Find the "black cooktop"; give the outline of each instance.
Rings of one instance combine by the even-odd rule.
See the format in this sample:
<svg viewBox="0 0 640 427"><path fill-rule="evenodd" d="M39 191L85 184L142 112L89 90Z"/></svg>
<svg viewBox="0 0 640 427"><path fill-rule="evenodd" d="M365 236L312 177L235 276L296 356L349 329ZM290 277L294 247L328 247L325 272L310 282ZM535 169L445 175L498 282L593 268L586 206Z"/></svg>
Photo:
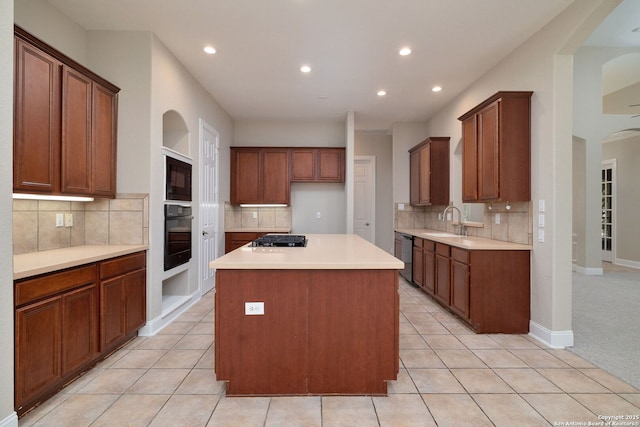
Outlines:
<svg viewBox="0 0 640 427"><path fill-rule="evenodd" d="M305 247L307 244L307 240L306 236L302 235L297 235L285 234L279 235L273 234L269 234L253 240L250 246L255 247Z"/></svg>

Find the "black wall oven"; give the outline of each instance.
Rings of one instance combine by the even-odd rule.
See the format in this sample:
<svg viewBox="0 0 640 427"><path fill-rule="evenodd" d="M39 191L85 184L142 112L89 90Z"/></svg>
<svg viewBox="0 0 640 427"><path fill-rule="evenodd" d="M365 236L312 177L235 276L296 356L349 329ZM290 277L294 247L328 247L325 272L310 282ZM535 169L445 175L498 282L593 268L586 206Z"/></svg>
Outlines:
<svg viewBox="0 0 640 427"><path fill-rule="evenodd" d="M192 237L192 207L183 205L167 204L165 207L165 229L164 252L164 270L166 271L189 261L191 257Z"/></svg>

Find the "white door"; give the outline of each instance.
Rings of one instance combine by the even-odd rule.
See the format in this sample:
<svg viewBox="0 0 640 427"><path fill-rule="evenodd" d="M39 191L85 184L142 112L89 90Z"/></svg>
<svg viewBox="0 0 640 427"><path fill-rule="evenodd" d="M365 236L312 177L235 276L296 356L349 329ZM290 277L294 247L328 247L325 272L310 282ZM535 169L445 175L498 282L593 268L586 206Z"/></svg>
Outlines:
<svg viewBox="0 0 640 427"><path fill-rule="evenodd" d="M616 161L615 160L606 160L602 162L601 177L602 205L601 231L602 261L613 262L615 258L614 249L615 251L615 201Z"/></svg>
<svg viewBox="0 0 640 427"><path fill-rule="evenodd" d="M217 257L220 246L218 242L219 238L218 215L219 208L218 199L218 140L219 136L216 130L201 120L200 125L201 154L200 159L200 181L201 185L200 210L200 230L201 244L200 275L200 290L203 295L215 287L215 270L209 268L209 262Z"/></svg>
<svg viewBox="0 0 640 427"><path fill-rule="evenodd" d="M354 159L354 233L375 244L375 156L356 156Z"/></svg>

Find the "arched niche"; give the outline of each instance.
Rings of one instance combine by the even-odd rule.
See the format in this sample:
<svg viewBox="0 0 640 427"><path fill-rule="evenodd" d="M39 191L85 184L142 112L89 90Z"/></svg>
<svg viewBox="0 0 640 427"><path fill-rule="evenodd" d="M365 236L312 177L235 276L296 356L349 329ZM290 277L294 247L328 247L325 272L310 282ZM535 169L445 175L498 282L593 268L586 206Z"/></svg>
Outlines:
<svg viewBox="0 0 640 427"><path fill-rule="evenodd" d="M633 115L640 114L640 53L631 53L616 57L603 65L602 70L603 114L624 114Z"/></svg>
<svg viewBox="0 0 640 427"><path fill-rule="evenodd" d="M163 114L163 146L189 157L190 157L189 142L189 130L184 120L180 114L174 110L169 110Z"/></svg>

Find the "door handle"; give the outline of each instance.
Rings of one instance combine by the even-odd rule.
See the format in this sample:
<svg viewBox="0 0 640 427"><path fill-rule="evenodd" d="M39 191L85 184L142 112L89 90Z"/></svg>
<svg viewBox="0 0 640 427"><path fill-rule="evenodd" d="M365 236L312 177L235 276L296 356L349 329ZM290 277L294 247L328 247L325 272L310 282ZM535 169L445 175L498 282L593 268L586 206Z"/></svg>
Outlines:
<svg viewBox="0 0 640 427"><path fill-rule="evenodd" d="M209 234L208 232L204 231L202 231L202 235L205 236Z"/></svg>
<svg viewBox="0 0 640 427"><path fill-rule="evenodd" d="M365 226L369 226L370 224L369 223L365 223Z"/></svg>

